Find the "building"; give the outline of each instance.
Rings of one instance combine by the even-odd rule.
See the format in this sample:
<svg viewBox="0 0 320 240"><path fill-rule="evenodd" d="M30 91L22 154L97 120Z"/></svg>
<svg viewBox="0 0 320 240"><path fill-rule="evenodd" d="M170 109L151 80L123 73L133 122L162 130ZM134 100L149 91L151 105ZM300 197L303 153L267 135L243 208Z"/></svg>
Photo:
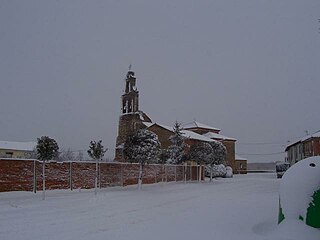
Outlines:
<svg viewBox="0 0 320 240"><path fill-rule="evenodd" d="M236 154L235 157L235 171L238 171L235 173L243 174L247 174L247 159L240 156Z"/></svg>
<svg viewBox="0 0 320 240"><path fill-rule="evenodd" d="M226 157L226 161L227 165L232 167L232 169L236 170L235 159L235 144L236 140L235 138L227 137L223 135L220 134L220 129L209 126L195 121L192 122L184 125L183 124L183 128L190 131L200 134L204 137L209 138L209 139L221 142L226 148L227 152Z"/></svg>
<svg viewBox="0 0 320 240"><path fill-rule="evenodd" d="M116 145L115 158L116 161L124 161L123 154L123 145L129 135L133 134L136 130L147 127L144 123L152 122L150 118L143 111L139 110L139 91L137 90L135 73L133 71L129 70L126 77L125 82L125 87L123 95L121 97L121 114L119 119L118 134L116 141Z"/></svg>
<svg viewBox="0 0 320 240"><path fill-rule="evenodd" d="M31 158L34 156L35 150L37 143L35 142L16 142L4 141L0 141L0 158Z"/></svg>
<svg viewBox="0 0 320 240"><path fill-rule="evenodd" d="M209 142L218 141L222 143L226 147L227 151L226 160L227 165L233 167L231 168L236 169L235 158L235 145L236 139L227 137L218 133L222 130L215 128L211 127L207 125L194 121L194 122L186 124L181 127L183 127L182 134L186 138L185 143L191 146L200 142ZM155 123L148 123L147 129L157 134L159 140L162 148L167 149L171 144L169 138L174 132L173 127L169 127L161 124Z"/></svg>
<svg viewBox="0 0 320 240"><path fill-rule="evenodd" d="M170 140L168 139L174 134L174 130L173 127L171 127L163 125L156 123L150 123L152 124L147 124L147 130L154 132L158 137L159 140L161 144L161 148L163 149L167 149L171 144ZM191 146L197 143L202 142L211 142L215 141L211 139L203 136L192 131L187 130L183 129L182 132L183 136L186 138L185 143Z"/></svg>
<svg viewBox="0 0 320 240"><path fill-rule="evenodd" d="M306 136L291 143L287 146L285 150L287 154L287 161L292 165L301 160L308 157L315 156L319 156L320 154L320 130L312 134Z"/></svg>
<svg viewBox="0 0 320 240"><path fill-rule="evenodd" d="M115 159L117 161L124 161L123 154L123 147L125 142L129 135L133 134L136 130L145 128L157 134L159 140L163 149L167 149L171 144L169 138L174 132L173 127L169 127L164 125L152 122L152 121L148 115L139 109L139 93L136 86L136 79L134 71L129 70L126 77L125 84L125 89L121 99L121 114L119 119L118 134L116 142ZM191 146L201 141L207 142L218 141L222 143L226 147L227 153L226 159L227 165L231 166L235 171L235 173L238 172L238 166L246 169L246 160L240 160L239 165L236 164L235 153L235 147L236 139L229 137L220 134L220 129L216 128L194 121L193 122L183 125L183 133L186 138L186 143Z"/></svg>

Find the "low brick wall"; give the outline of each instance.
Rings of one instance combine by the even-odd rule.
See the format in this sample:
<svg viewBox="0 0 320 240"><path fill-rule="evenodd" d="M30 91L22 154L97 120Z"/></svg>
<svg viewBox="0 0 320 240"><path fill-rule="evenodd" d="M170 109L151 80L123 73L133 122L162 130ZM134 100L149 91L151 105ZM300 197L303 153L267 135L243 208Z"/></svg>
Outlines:
<svg viewBox="0 0 320 240"><path fill-rule="evenodd" d="M77 189L82 188L87 189L94 188L96 170L96 166L95 162L45 162L45 171L46 189ZM0 192L15 191L27 191L42 190L42 162L37 160L1 159L0 160ZM102 188L113 186L123 186L137 184L139 172L139 164L123 163L108 163L102 162L98 164L98 186ZM198 166L193 166L148 164L144 166L143 173L143 184L148 184L160 182L181 181L193 181L198 180Z"/></svg>

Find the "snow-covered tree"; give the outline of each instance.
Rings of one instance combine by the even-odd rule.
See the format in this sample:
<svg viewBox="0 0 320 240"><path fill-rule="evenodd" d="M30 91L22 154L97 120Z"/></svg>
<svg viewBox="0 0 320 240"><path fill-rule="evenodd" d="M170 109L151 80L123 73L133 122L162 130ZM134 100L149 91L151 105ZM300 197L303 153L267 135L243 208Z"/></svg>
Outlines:
<svg viewBox="0 0 320 240"><path fill-rule="evenodd" d="M95 160L99 159L103 159L102 158L107 150L109 150L106 148L105 150L104 147L102 144L102 140L97 141L99 142L94 141L90 141L89 150L87 150L88 155L93 159Z"/></svg>
<svg viewBox="0 0 320 240"><path fill-rule="evenodd" d="M195 144L190 147L189 153L189 157L190 159L195 161L199 164L206 164L210 162L212 158L213 149L212 149L211 145L207 142L200 142L196 144Z"/></svg>
<svg viewBox="0 0 320 240"><path fill-rule="evenodd" d="M213 150L213 154L212 163L216 165L223 164L225 164L226 158L226 148L221 142L217 141L212 141L214 142L210 142L210 146L211 145Z"/></svg>
<svg viewBox="0 0 320 240"><path fill-rule="evenodd" d="M164 164L167 163L168 159L170 158L169 151L166 149L160 149L159 159L158 163L160 164Z"/></svg>
<svg viewBox="0 0 320 240"><path fill-rule="evenodd" d="M211 145L207 142L200 142L196 144L195 144L190 147L189 156L190 159L195 161L200 165L199 174L199 181L200 181L202 174L202 165L207 164L209 164L212 158L213 150Z"/></svg>
<svg viewBox="0 0 320 240"><path fill-rule="evenodd" d="M59 161L64 162L70 161L74 161L75 160L75 156L73 151L69 148L67 149L62 149L62 150L59 155Z"/></svg>
<svg viewBox="0 0 320 240"><path fill-rule="evenodd" d="M51 160L57 157L58 155L59 146L55 140L47 136L42 136L42 137L37 139L37 144L36 148L37 154L37 158L44 161Z"/></svg>
<svg viewBox="0 0 320 240"><path fill-rule="evenodd" d="M225 165L221 164L215 165L216 164L212 165L207 165L206 168L206 174L207 172L206 177L208 173L211 178L211 176L214 177L225 177L227 173L227 171Z"/></svg>
<svg viewBox="0 0 320 240"><path fill-rule="evenodd" d="M185 142L184 143L185 137L184 138L182 130L181 126L181 123L180 123L176 121L173 130L174 128L174 133L173 135L169 137L169 139L171 142L171 144L168 149L169 157L167 163L172 164L181 164L182 162L185 150L188 146Z"/></svg>
<svg viewBox="0 0 320 240"><path fill-rule="evenodd" d="M138 187L140 191L142 183L143 166L148 163L157 163L159 159L160 149L160 143L156 134L145 129L140 129L133 134L129 136L124 144L123 153L125 159L129 162L139 163L140 165L139 175L138 182Z"/></svg>
<svg viewBox="0 0 320 240"><path fill-rule="evenodd" d="M94 141L90 141L89 150L87 150L88 155L93 159L96 161L96 166L95 183L95 195L97 195L98 179L98 161L102 159L105 153L108 149L104 149L104 147L102 144L102 140L97 141L99 142Z"/></svg>
<svg viewBox="0 0 320 240"><path fill-rule="evenodd" d="M210 168L210 181L212 182L213 175L213 171L215 170L214 166L225 164L226 156L226 148L221 142L217 141L212 141L214 142L210 142L213 152L211 156L211 158L208 163Z"/></svg>
<svg viewBox="0 0 320 240"><path fill-rule="evenodd" d="M45 161L51 160L55 158L57 158L58 154L59 147L56 141L53 139L47 136L41 136L43 137L37 139L37 144L36 148L37 154L37 158L43 162L42 166L43 184L43 189L42 198L44 201L45 197Z"/></svg>

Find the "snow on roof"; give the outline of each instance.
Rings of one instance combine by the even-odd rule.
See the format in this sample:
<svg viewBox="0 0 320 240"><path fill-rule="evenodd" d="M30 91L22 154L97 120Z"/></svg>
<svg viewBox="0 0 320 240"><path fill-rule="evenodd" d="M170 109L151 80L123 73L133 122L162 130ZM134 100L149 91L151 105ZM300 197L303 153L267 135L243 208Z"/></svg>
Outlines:
<svg viewBox="0 0 320 240"><path fill-rule="evenodd" d="M202 128L216 130L220 131L220 129L216 128L200 123L196 121L193 121L193 122L185 124L182 126L184 129L197 128Z"/></svg>
<svg viewBox="0 0 320 240"><path fill-rule="evenodd" d="M312 134L306 136L301 139L301 141L305 141L311 138L313 138L320 137L320 130Z"/></svg>
<svg viewBox="0 0 320 240"><path fill-rule="evenodd" d="M187 130L183 130L181 131L184 137L190 139L209 142L214 142L215 140L209 138L196 133L192 131ZM164 125L156 123L154 123L149 126L157 125L169 131L174 132L174 131L173 127L171 127Z"/></svg>
<svg viewBox="0 0 320 240"><path fill-rule="evenodd" d="M288 151L288 148L298 143L303 142L307 140L312 138L316 138L320 137L320 130L312 134L310 134L300 139L296 140L292 142L288 142L290 143L286 146L285 151Z"/></svg>
<svg viewBox="0 0 320 240"><path fill-rule="evenodd" d="M235 155L235 160L247 160L247 159L236 154Z"/></svg>
<svg viewBox="0 0 320 240"><path fill-rule="evenodd" d="M16 142L4 141L0 141L0 149L14 150L29 151L33 151L37 144L36 142Z"/></svg>
<svg viewBox="0 0 320 240"><path fill-rule="evenodd" d="M144 117L142 112L139 112L139 114L140 120L145 121Z"/></svg>
<svg viewBox="0 0 320 240"><path fill-rule="evenodd" d="M209 142L214 142L215 140L209 138L202 135L196 133L192 131L186 130L182 130L183 136L187 138L197 140Z"/></svg>
<svg viewBox="0 0 320 240"><path fill-rule="evenodd" d="M148 122L143 122L143 123L147 128L155 124L156 123Z"/></svg>
<svg viewBox="0 0 320 240"><path fill-rule="evenodd" d="M235 138L231 138L223 135L211 132L209 132L205 134L202 135L211 139L216 139L227 140L231 140L236 141L236 139Z"/></svg>
<svg viewBox="0 0 320 240"><path fill-rule="evenodd" d="M300 138L299 140L293 141L294 142L289 142L288 145L286 145L285 151L287 151L289 147L290 147L296 144L301 142Z"/></svg>

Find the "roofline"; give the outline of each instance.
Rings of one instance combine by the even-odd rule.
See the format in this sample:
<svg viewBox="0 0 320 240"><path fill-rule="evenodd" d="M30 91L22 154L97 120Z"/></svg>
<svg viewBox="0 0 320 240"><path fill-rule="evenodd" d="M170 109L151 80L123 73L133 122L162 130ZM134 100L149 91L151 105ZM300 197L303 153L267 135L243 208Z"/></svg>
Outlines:
<svg viewBox="0 0 320 240"><path fill-rule="evenodd" d="M221 131L221 129L216 128L212 127L208 128L196 126L197 127L192 127L182 128L186 130L191 129L197 129L197 128L209 130L216 130Z"/></svg>
<svg viewBox="0 0 320 240"><path fill-rule="evenodd" d="M203 129L214 130L221 131L221 129L220 129L206 125L210 128L202 127L198 126L197 122L198 123L200 122L195 121L191 121L193 122L187 123L182 125L182 128L187 130L188 129L199 128ZM190 124L192 124L193 123L197 126L195 127L189 127L185 128L184 126ZM202 124L201 122L200 124ZM204 123L203 125L205 125Z"/></svg>
<svg viewBox="0 0 320 240"><path fill-rule="evenodd" d="M286 145L285 151L288 151L288 147L289 148L300 143L302 143L302 141L300 140L295 142L294 142L291 144L287 146Z"/></svg>
<svg viewBox="0 0 320 240"><path fill-rule="evenodd" d="M153 124L147 127L147 129L155 125L156 125L163 129L171 132L174 133L173 129L171 130L170 130L165 126L157 123L153 123Z"/></svg>
<svg viewBox="0 0 320 240"><path fill-rule="evenodd" d="M320 138L320 136L312 136L315 134L319 132L320 132L320 130L318 131L317 131L311 134L304 137L300 138L300 140L294 142L289 145L286 146L285 151L288 151L288 147L289 148L297 144L306 142L307 141L311 139L318 138Z"/></svg>

